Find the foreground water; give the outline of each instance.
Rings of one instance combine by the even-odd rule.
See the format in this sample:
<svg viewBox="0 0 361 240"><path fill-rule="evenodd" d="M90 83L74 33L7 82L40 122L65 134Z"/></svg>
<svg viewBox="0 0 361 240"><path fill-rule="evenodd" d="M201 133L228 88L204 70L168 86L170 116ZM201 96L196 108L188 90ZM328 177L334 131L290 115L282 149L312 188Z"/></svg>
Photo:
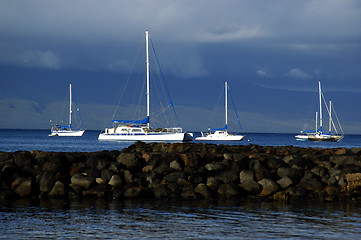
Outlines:
<svg viewBox="0 0 361 240"><path fill-rule="evenodd" d="M334 239L361 239L361 207L355 203L329 203L309 202L283 203L254 200L220 201L216 202L200 201L186 201L178 202L174 201L144 200L131 201L127 200L108 201L92 199L73 202L58 200L43 200L39 201L29 200L0 200L0 239L91 239L137 239L141 238L202 239ZM48 137L49 130L0 130L0 151L26 151L39 150L44 151L73 152L78 151L87 152L107 150L120 150L129 146L132 142L102 142L97 140L98 131L86 131L82 138L73 138ZM249 133L244 141L233 143L215 143L219 144L252 144L276 146L320 147L324 148L335 147L361 147L361 135L347 135L341 142L333 143L298 142L294 138L294 134L255 134Z"/></svg>
<svg viewBox="0 0 361 240"><path fill-rule="evenodd" d="M30 239L41 238L52 239L56 238L71 239L124 239L157 238L182 239L186 238L197 239L292 239L359 239L361 235L361 208L348 204L314 203L310 204L302 203L285 204L272 202L246 201L224 201L211 203L206 201L192 202L173 202L148 200L136 201L115 201L107 202L102 200L75 202L50 201L32 202L25 200L0 204L0 218L2 223L0 227L0 239Z"/></svg>
<svg viewBox="0 0 361 240"><path fill-rule="evenodd" d="M50 130L8 130L0 129L0 151L14 152L15 151L31 151L35 150L63 152L88 152L108 150L120 150L131 145L134 142L122 142L100 141L97 140L100 131L91 131L87 130L82 137L49 137ZM240 142L208 142L215 144L227 144L231 145L236 144L242 145L253 144L264 146L288 146L290 145L300 147L316 147L325 148L344 147L346 148L361 147L361 135L347 135L339 142L309 142L311 141L302 142L295 140L295 134L282 134L260 133L246 133L246 138Z"/></svg>

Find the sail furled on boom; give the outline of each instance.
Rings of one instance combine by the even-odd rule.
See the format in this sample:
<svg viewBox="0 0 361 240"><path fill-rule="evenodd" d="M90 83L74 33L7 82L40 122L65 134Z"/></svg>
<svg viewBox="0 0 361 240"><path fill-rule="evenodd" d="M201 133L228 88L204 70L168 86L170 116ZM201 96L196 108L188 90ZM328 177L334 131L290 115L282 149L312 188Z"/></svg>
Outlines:
<svg viewBox="0 0 361 240"><path fill-rule="evenodd" d="M112 123L127 124L145 124L149 123L149 116L146 117L146 118L138 120L113 120Z"/></svg>
<svg viewBox="0 0 361 240"><path fill-rule="evenodd" d="M227 130L227 123L223 128L211 129L209 130L213 131L216 131Z"/></svg>

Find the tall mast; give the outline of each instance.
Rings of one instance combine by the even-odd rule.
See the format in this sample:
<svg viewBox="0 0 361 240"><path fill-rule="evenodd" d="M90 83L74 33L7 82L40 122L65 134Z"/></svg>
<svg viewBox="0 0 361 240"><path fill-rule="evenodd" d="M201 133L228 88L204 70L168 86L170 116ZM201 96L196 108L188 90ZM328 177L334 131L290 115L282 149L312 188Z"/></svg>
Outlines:
<svg viewBox="0 0 361 240"><path fill-rule="evenodd" d="M331 116L332 112L331 113L332 109L332 104L330 100L329 105L330 103L329 108L329 133L331 133L331 128L332 130L331 126L332 122L332 114Z"/></svg>
<svg viewBox="0 0 361 240"><path fill-rule="evenodd" d="M228 101L227 97L228 93L227 92L228 89L227 82L225 82L225 115L226 129L228 128L227 124L228 126L228 104L227 99Z"/></svg>
<svg viewBox="0 0 361 240"><path fill-rule="evenodd" d="M72 108L72 91L71 84L69 85L70 97L69 112L69 128L71 128L71 122Z"/></svg>
<svg viewBox="0 0 361 240"><path fill-rule="evenodd" d="M146 96L147 94L147 117L149 117L150 113L150 92L149 75L150 64L149 61L149 32L147 31L145 31L146 37L146 77L147 91ZM147 127L149 127L149 121L147 124Z"/></svg>
<svg viewBox="0 0 361 240"><path fill-rule="evenodd" d="M317 134L318 126L318 112L316 112L315 121L316 122L315 131Z"/></svg>
<svg viewBox="0 0 361 240"><path fill-rule="evenodd" d="M320 130L322 133L322 124L323 126L322 121L322 101L321 97L322 99L321 84L319 80L319 106L320 122Z"/></svg>

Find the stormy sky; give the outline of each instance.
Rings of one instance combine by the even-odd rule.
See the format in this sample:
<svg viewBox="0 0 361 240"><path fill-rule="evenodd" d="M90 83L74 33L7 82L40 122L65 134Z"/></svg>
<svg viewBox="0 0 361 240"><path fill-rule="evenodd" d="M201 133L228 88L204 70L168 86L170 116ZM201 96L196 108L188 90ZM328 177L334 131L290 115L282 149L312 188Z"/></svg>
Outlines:
<svg viewBox="0 0 361 240"><path fill-rule="evenodd" d="M313 127L314 113L317 109L317 101L312 101L317 90L317 82L321 81L326 99L332 100L345 133L361 133L361 112L359 108L361 101L361 1L349 0L340 1L332 0L293 1L279 0L228 0L224 1L202 0L168 0L98 1L94 0L62 1L35 0L29 1L0 0L0 128L49 128L49 121L64 100L69 82L73 85L86 127L90 129L103 129L112 117L117 100L133 66L135 57L144 41L144 30L149 31L181 124L187 130L205 130L209 127L223 127L222 101L218 101L225 81L229 82L232 94L244 132L299 132L306 123ZM220 105L218 112L214 113L215 105ZM213 115L220 116L209 122Z"/></svg>

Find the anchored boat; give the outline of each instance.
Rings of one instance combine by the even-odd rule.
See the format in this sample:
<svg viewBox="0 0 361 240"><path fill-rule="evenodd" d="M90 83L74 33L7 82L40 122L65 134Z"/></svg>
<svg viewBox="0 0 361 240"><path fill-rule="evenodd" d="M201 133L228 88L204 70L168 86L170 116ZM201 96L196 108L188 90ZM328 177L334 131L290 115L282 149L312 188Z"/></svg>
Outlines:
<svg viewBox="0 0 361 240"><path fill-rule="evenodd" d="M181 127L153 128L150 125L150 72L149 49L149 32L145 31L146 53L146 116L144 119L134 120L112 120L113 126L112 128L106 128L103 132L98 135L98 140L129 141L185 141L192 140L193 137L191 133L184 133ZM168 105L172 106L172 102Z"/></svg>

